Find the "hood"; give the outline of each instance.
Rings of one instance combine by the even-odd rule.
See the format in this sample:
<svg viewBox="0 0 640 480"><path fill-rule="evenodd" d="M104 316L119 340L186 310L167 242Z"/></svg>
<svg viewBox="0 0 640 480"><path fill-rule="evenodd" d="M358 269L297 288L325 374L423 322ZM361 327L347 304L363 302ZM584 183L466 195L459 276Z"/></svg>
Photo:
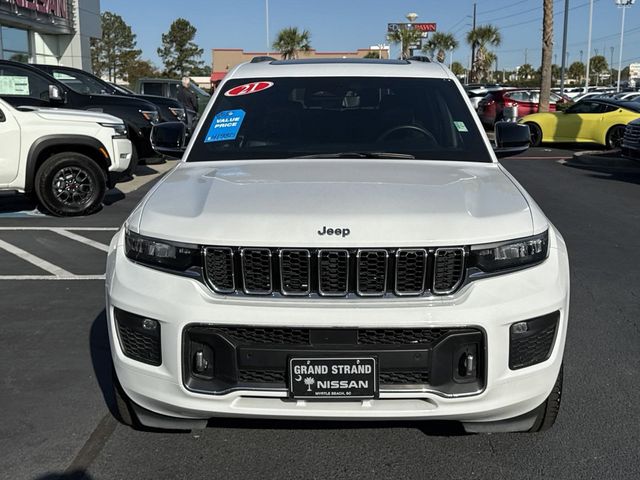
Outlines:
<svg viewBox="0 0 640 480"><path fill-rule="evenodd" d="M81 110L65 109L37 108L28 108L40 117L49 121L85 122L100 123L115 123L120 124L124 122L121 119L107 114L97 112ZM24 111L24 108L20 109Z"/></svg>
<svg viewBox="0 0 640 480"><path fill-rule="evenodd" d="M134 98L138 98L149 102L155 105L160 106L178 108L183 108L182 104L180 104L176 99L161 96L153 95L147 95L137 94L131 96Z"/></svg>
<svg viewBox="0 0 640 480"><path fill-rule="evenodd" d="M145 235L190 243L239 246L361 247L442 246L489 242L532 235L533 229L530 206L518 188L501 170L498 164L391 160L302 160L298 159L192 163L182 163L149 194L139 216L132 217L129 227ZM319 234L325 227L351 231L347 237Z"/></svg>

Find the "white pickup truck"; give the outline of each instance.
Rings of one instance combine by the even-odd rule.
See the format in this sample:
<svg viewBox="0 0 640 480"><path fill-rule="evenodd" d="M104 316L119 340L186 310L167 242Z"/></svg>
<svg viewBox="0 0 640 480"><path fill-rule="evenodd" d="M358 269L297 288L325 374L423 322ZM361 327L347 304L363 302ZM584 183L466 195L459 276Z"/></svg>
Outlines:
<svg viewBox="0 0 640 480"><path fill-rule="evenodd" d="M43 208L53 215L62 216L87 215L100 207L107 189L115 184L118 174L128 167L132 153L131 143L127 138L127 130L121 119L112 116L95 112L22 107L14 108L0 98L0 187L0 191L11 191L35 195Z"/></svg>

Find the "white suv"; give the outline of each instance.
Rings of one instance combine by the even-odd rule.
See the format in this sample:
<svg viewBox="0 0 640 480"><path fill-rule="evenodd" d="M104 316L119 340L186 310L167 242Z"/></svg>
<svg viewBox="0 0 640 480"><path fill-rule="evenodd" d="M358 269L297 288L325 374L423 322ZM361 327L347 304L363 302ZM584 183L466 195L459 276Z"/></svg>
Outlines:
<svg viewBox="0 0 640 480"><path fill-rule="evenodd" d="M142 427L198 429L215 416L333 419L444 419L461 421L468 431L541 431L553 424L560 404L562 364L569 309L569 264L564 240L527 193L496 160L527 149L529 133L525 125L497 123L495 148L490 144L459 82L442 64L382 60L266 61L240 65L228 73L203 117L179 165L149 192L111 242L107 268L107 307L116 394L122 420ZM156 126L152 137L158 152L179 153L185 129L180 123Z"/></svg>
<svg viewBox="0 0 640 480"><path fill-rule="evenodd" d="M132 147L122 120L109 115L94 112L26 107L14 108L0 98L0 191L12 191L36 195L42 206L50 213L61 216L84 215L94 211L101 205L107 188L114 185L118 173L126 170L131 159Z"/></svg>

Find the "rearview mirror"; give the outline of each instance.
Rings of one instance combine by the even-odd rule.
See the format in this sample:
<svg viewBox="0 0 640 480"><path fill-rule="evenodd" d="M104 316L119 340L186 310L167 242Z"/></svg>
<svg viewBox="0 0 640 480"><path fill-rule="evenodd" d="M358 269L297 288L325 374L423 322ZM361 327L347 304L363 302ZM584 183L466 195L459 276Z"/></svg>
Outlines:
<svg viewBox="0 0 640 480"><path fill-rule="evenodd" d="M64 99L62 91L58 86L54 85L49 85L48 89L49 91L49 100L55 102L60 102L64 101Z"/></svg>
<svg viewBox="0 0 640 480"><path fill-rule="evenodd" d="M517 124L518 123L500 121L495 123L495 143L494 152L498 158L502 158L519 154L524 152L529 148L531 139L529 125Z"/></svg>
<svg viewBox="0 0 640 480"><path fill-rule="evenodd" d="M166 122L154 126L151 133L151 143L153 148L157 153L173 158L181 158L186 148L186 128L184 123L180 122Z"/></svg>

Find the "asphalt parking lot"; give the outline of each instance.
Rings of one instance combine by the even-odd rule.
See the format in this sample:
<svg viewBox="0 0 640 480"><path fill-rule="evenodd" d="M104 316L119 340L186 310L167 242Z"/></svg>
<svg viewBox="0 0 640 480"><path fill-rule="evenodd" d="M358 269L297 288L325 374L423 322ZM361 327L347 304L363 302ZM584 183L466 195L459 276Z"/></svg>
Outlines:
<svg viewBox="0 0 640 480"><path fill-rule="evenodd" d="M212 421L206 430L183 433L138 432L121 425L111 415L110 356L104 314L104 265L109 239L154 181L124 193L112 192L104 209L90 218L58 219L42 216L25 200L0 205L0 359L2 382L0 393L0 478L4 479L313 478L355 478L574 479L637 479L640 471L640 404L636 399L640 360L637 354L640 337L640 248L640 172L605 173L568 167L559 162L573 154L570 150L532 149L521 157L504 160L503 164L521 182L563 234L569 247L572 271L571 317L565 356L565 386L563 403L555 428L543 434L464 435L455 424L391 422L380 423L226 420Z"/></svg>

